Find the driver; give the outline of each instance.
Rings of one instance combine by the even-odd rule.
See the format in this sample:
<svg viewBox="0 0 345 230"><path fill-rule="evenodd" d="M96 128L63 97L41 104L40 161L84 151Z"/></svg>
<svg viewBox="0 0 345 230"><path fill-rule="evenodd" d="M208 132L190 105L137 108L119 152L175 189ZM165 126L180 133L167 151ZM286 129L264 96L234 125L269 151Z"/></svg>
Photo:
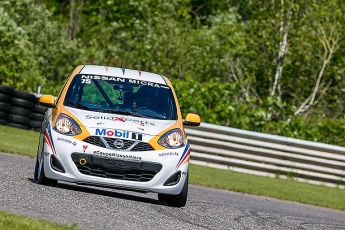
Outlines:
<svg viewBox="0 0 345 230"><path fill-rule="evenodd" d="M150 86L143 86L137 91L136 100L136 105L137 109L147 109L157 112L158 106L157 99L158 101L158 95L156 89Z"/></svg>

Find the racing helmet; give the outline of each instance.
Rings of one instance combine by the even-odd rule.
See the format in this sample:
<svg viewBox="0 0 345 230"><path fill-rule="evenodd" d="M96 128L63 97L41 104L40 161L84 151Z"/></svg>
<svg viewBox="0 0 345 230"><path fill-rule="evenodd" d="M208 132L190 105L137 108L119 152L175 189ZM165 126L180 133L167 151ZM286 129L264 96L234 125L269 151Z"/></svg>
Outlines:
<svg viewBox="0 0 345 230"><path fill-rule="evenodd" d="M140 87L136 94L136 104L137 108L146 108L150 109L154 111L157 110L158 103L159 93L158 89L151 86L143 86L141 87Z"/></svg>

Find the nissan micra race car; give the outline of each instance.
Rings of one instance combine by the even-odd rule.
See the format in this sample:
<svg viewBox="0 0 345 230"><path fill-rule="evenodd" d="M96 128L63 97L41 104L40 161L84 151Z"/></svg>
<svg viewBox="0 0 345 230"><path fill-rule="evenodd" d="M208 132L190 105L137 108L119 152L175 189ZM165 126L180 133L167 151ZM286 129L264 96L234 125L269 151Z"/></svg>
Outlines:
<svg viewBox="0 0 345 230"><path fill-rule="evenodd" d="M186 205L188 190L188 165L190 157L190 147L184 129L185 125L196 126L200 125L200 116L189 112L183 120L176 95L172 85L168 78L157 74L130 69L90 65L83 65L76 68L69 77L58 96L44 95L40 97L39 104L48 107L43 123L38 146L34 177L40 184L55 186L59 180L70 182L145 192L157 192L159 201L166 202L169 206L182 207Z"/></svg>

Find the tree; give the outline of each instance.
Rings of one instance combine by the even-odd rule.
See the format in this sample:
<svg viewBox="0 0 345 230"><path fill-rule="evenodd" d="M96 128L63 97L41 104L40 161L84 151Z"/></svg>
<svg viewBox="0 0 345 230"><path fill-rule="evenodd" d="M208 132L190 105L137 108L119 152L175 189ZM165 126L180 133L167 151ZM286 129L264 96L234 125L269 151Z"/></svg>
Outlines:
<svg viewBox="0 0 345 230"><path fill-rule="evenodd" d="M25 47L26 52L30 54L21 56L20 61L24 63L33 63L34 68L26 70L26 75L33 73L35 75L30 81L30 87L26 85L23 89L32 91L36 88L38 83L43 83L43 92L54 94L57 94L59 89L55 86L61 85L63 80L67 78L69 74L80 62L79 60L83 57L83 50L78 44L76 40L67 41L66 36L67 29L63 29L56 24L51 17L51 13L46 9L44 4L38 4L33 0L28 0L18 1L12 0L10 1L0 2L0 6L8 16L6 20L14 22L12 24L17 26L22 32L27 40L27 45ZM4 65L9 65L5 61ZM24 17L21 15L27 15Z"/></svg>
<svg viewBox="0 0 345 230"><path fill-rule="evenodd" d="M27 32L24 30L14 21L0 4L0 74L0 84L8 85L18 89L29 89L33 91L37 85L42 79L38 75L39 72L37 66L34 55L30 51L34 46L29 39Z"/></svg>

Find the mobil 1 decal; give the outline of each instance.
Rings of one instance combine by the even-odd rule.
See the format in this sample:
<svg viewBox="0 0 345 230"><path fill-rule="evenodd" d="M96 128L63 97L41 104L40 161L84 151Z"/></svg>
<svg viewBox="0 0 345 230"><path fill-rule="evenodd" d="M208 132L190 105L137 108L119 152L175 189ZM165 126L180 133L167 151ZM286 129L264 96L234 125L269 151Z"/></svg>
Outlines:
<svg viewBox="0 0 345 230"><path fill-rule="evenodd" d="M142 140L142 134L134 133L132 133L132 139L137 140Z"/></svg>
<svg viewBox="0 0 345 230"><path fill-rule="evenodd" d="M131 132L121 130L107 129L98 129L98 127L95 131L95 135L100 136L111 137L116 138L120 138L138 140L142 141L142 134Z"/></svg>

